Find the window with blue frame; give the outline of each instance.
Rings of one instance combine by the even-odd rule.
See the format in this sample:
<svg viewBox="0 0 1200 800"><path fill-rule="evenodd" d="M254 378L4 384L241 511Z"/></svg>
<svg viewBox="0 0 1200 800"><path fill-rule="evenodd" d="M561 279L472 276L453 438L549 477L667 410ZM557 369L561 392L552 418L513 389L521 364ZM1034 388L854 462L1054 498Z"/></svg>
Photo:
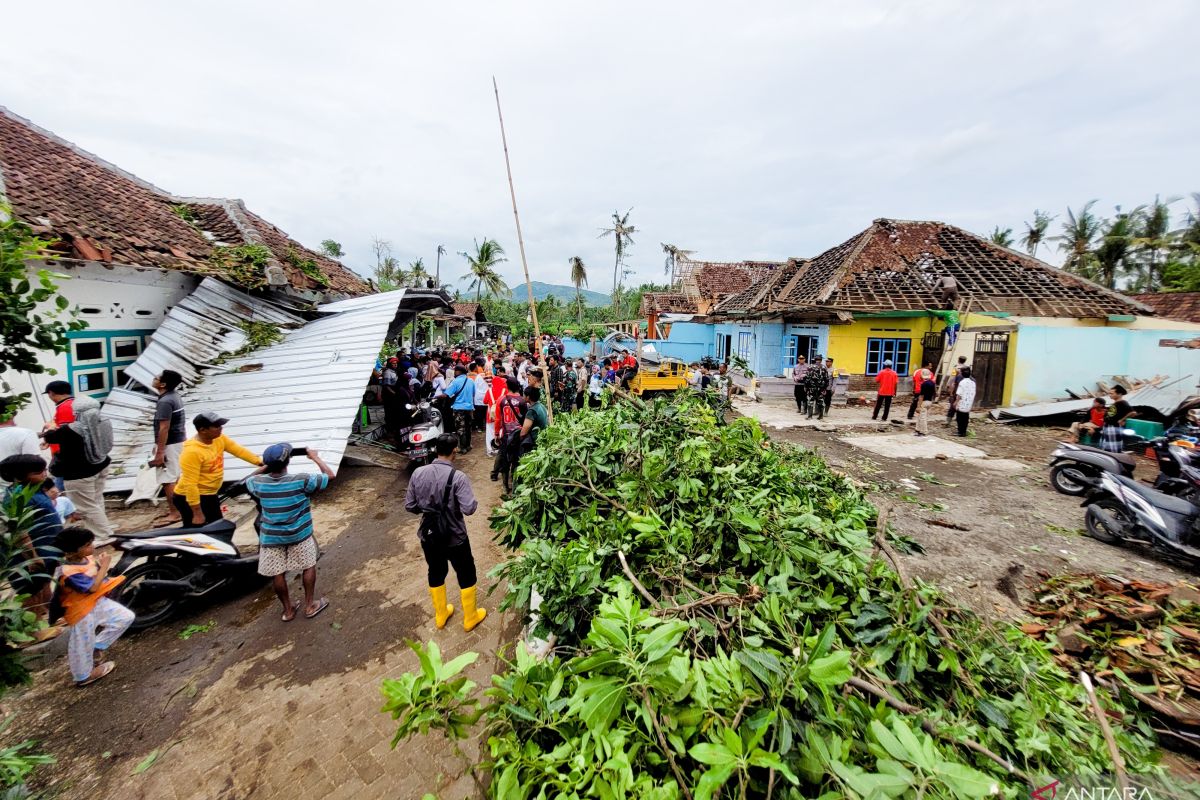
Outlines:
<svg viewBox="0 0 1200 800"><path fill-rule="evenodd" d="M875 375L883 369L883 361L892 360L893 368L901 375L908 375L912 339L906 338L868 338L865 375Z"/></svg>
<svg viewBox="0 0 1200 800"><path fill-rule="evenodd" d="M68 380L72 385L76 395L86 395L101 400L114 388L120 387L127 382L126 370L139 356L153 334L154 330L119 330L115 331L87 329L68 333L69 347L67 354Z"/></svg>
<svg viewBox="0 0 1200 800"><path fill-rule="evenodd" d="M751 347L752 333L748 331L742 331L738 333L737 355L744 360L749 361L751 352Z"/></svg>

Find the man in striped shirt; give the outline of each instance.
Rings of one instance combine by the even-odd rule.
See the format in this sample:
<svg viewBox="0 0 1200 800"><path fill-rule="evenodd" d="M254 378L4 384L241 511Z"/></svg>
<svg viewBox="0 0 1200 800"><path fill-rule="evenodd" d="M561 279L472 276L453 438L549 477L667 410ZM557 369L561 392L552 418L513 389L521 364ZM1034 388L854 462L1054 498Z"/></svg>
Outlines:
<svg viewBox="0 0 1200 800"><path fill-rule="evenodd" d="M312 447L300 451L317 465L322 474L289 474L287 470L294 448L288 444L274 444L263 452L264 474L255 474L245 481L247 489L260 506L258 523L260 543L258 572L273 579L273 588L283 607L282 621L295 619L299 604L291 601L287 580L287 572L301 572L304 592L304 614L306 618L313 618L329 605L328 598L315 599L316 563L320 553L314 535L309 496L327 487L333 472Z"/></svg>

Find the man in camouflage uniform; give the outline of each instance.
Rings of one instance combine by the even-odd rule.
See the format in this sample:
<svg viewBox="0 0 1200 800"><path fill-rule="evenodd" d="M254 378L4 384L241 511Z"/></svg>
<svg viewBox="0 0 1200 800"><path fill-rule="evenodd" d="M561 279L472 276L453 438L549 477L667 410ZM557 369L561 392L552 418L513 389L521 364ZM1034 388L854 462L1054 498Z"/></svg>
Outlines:
<svg viewBox="0 0 1200 800"><path fill-rule="evenodd" d="M551 355L547 361L550 368L550 388L556 411L565 412L570 412L574 406L576 394L576 379L574 374L557 355Z"/></svg>
<svg viewBox="0 0 1200 800"><path fill-rule="evenodd" d="M804 384L808 400L808 411L807 418L811 419L815 410L818 419L823 419L824 413L824 396L830 384L831 376L820 355L816 355L804 378Z"/></svg>

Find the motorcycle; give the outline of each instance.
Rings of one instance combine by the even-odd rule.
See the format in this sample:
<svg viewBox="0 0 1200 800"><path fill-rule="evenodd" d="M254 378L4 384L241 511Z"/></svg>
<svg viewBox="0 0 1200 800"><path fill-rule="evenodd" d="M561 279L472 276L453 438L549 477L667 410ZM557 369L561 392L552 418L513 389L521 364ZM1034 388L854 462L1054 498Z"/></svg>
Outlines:
<svg viewBox="0 0 1200 800"><path fill-rule="evenodd" d="M1085 523L1088 534L1099 541L1110 544L1142 544L1187 560L1194 565L1200 564L1200 508L1180 498L1171 496L1126 477L1103 471L1094 482L1092 490L1082 505L1086 508Z"/></svg>
<svg viewBox="0 0 1200 800"><path fill-rule="evenodd" d="M136 614L131 629L143 629L164 622L176 614L188 602L214 593L219 589L252 579L257 579L258 552L243 556L232 543L236 525L232 520L222 519L201 526L186 528L162 528L144 532L116 534L115 546L122 554L111 574L124 576L125 580L113 594L113 599L129 608ZM244 482L239 482L220 495L222 500L245 493Z"/></svg>
<svg viewBox="0 0 1200 800"><path fill-rule="evenodd" d="M1155 489L1171 495L1180 497L1190 502L1200 504L1200 453L1195 448L1176 445L1165 438L1152 440L1152 443L1160 471L1153 485Z"/></svg>
<svg viewBox="0 0 1200 800"><path fill-rule="evenodd" d="M1123 452L1117 453L1090 446L1068 442L1060 442L1050 457L1050 483L1056 491L1069 496L1083 496L1102 473L1107 473L1132 478L1138 459L1127 451L1144 450L1147 444L1146 440L1127 428L1123 432Z"/></svg>
<svg viewBox="0 0 1200 800"><path fill-rule="evenodd" d="M1186 437L1194 437L1199 430L1189 422L1190 412L1200 407L1200 399L1192 399L1182 403L1165 418L1166 429L1161 437L1148 441L1129 429L1122 430L1122 452L1118 453L1070 442L1060 442L1050 457L1050 483L1058 492L1071 496L1083 496L1103 472L1132 478L1138 459L1130 452L1142 452L1149 446L1155 449L1160 468L1169 471L1169 477L1179 478L1180 474L1178 468L1171 466L1176 459L1168 451L1169 442ZM1161 484L1156 481L1156 487L1174 494L1189 488L1180 483ZM1168 458L1164 467L1164 456Z"/></svg>
<svg viewBox="0 0 1200 800"><path fill-rule="evenodd" d="M396 436L397 452L409 459L418 466L432 461L435 456L435 441L443 433L442 414L430 401L426 400L406 405L406 409L414 412L412 424L400 430Z"/></svg>

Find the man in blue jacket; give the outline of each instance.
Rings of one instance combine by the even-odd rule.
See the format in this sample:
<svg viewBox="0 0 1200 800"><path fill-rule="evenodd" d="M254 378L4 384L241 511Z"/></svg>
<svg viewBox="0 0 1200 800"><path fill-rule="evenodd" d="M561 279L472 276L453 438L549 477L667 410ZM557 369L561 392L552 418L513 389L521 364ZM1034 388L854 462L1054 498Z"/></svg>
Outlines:
<svg viewBox="0 0 1200 800"><path fill-rule="evenodd" d="M467 370L465 365L459 364L454 369L456 377L441 393L451 400L451 410L455 418L455 427L461 443L459 452L463 454L468 453L471 448L471 429L473 424L475 383L467 376Z"/></svg>

